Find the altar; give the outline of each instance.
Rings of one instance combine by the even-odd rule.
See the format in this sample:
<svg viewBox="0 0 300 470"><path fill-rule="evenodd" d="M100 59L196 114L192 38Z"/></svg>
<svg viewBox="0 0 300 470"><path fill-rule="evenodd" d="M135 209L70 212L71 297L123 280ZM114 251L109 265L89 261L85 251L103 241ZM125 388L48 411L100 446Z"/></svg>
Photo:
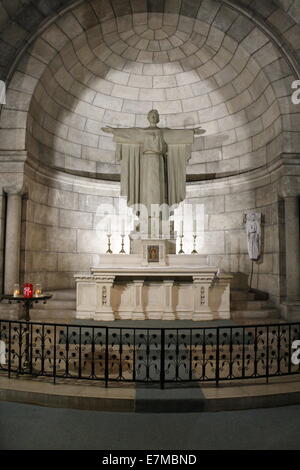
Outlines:
<svg viewBox="0 0 300 470"><path fill-rule="evenodd" d="M164 320L191 320L198 321L205 320L230 319L230 288L231 274L219 273L216 267L208 266L206 256L196 255L166 255L165 264L155 265L143 262L140 255L132 254L105 254L100 256L100 266L91 268L89 273L80 273L75 276L77 289L77 318L102 321L125 320L145 320L149 319Z"/></svg>

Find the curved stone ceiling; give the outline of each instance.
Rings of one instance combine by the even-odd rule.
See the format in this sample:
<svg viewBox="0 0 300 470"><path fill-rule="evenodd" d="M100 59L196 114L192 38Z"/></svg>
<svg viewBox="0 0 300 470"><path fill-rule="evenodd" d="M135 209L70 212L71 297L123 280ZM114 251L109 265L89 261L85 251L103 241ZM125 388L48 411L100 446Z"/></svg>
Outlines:
<svg viewBox="0 0 300 470"><path fill-rule="evenodd" d="M32 37L45 22L47 18L52 17L57 13L61 14L64 9L81 3L77 0L32 0L28 2L16 0L3 0L0 6L0 77L5 80L15 59L25 43L30 43ZM282 44L288 44L290 49L300 52L298 43L300 18L299 11L299 0L266 0L262 1L244 0L221 0L218 5L232 5L243 10L247 9L251 16L265 21L267 25L281 37ZM215 6L215 0L112 0L84 0L85 4L89 2L98 15L102 19L114 9L115 16L122 16L127 13L135 13L143 11L174 13L180 13L187 16L195 17L199 7L205 5L207 9L211 5Z"/></svg>
<svg viewBox="0 0 300 470"><path fill-rule="evenodd" d="M203 126L208 132L194 146L188 169L189 175L234 173L260 167L280 155L279 137L282 129L280 111L271 80L291 73L278 50L260 30L248 19L228 7L217 14L211 6L220 2L212 2L210 8L200 7L197 18L168 13L139 13L117 17L108 14L102 22L87 3L65 14L47 29L31 47L26 57L21 61L19 76L13 78L12 89L18 80L24 85L29 68L40 69L27 87L36 88L31 101L27 129L27 149L31 156L59 169L93 175L118 174L119 166L115 159L115 146L111 137L101 131L101 127L108 125L126 127L147 125L146 114L152 108L158 109L161 115L161 125L174 128Z"/></svg>

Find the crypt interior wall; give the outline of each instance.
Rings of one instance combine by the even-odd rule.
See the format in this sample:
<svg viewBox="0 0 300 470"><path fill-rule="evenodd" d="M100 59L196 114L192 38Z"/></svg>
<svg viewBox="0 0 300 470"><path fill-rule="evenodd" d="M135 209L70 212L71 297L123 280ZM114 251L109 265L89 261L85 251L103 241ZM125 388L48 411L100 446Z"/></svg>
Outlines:
<svg viewBox="0 0 300 470"><path fill-rule="evenodd" d="M88 271L90 266L99 264L99 253L104 253L107 248L105 241L100 239L97 225L101 219L97 208L104 204L118 205L119 183L101 182L80 177L75 180L72 176L56 173L51 170L46 170L42 174L28 167L26 173L25 184L28 189L23 216L22 276L35 282L42 282L47 289L74 288L73 274L79 271ZM263 240L263 255L259 262L254 264L253 287L268 292L277 304L280 300L280 295L284 293L284 278L280 242L280 216L277 188L278 182L267 175L261 175L259 170L250 185L248 178L232 177L209 183L205 182L189 184L187 190L187 203L204 204L204 237L200 252L208 256L208 263L235 274L234 287L246 287L252 264L248 258L243 216L245 212L256 209L264 214ZM120 248L120 240L117 235L114 247L116 253ZM186 253L192 247L185 245Z"/></svg>
<svg viewBox="0 0 300 470"><path fill-rule="evenodd" d="M187 200L204 204L205 222L204 244L200 252L208 255L209 263L236 274L241 282L248 278L251 268L247 253L243 216L245 212L256 209L264 213L263 256L254 266L253 286L269 293L277 304L285 290L281 215L282 179L286 176L281 164L289 158L296 160L299 148L299 110L291 101L291 85L296 73L280 47L250 18L220 1L203 1L198 9L160 12L113 10L110 2L93 1L84 3L61 14L44 27L19 59L9 83L7 101L1 112L1 153L14 162L8 179L1 179L2 187L12 180L12 172L21 173L27 200L23 202L22 243L22 278L42 282L45 288L52 289L74 287L73 274L97 263L99 253L106 250L97 233L97 207L104 203L117 204L119 194L118 169L113 141L100 131L102 126L146 126L145 115L153 106L161 112L161 125L172 127L196 127L200 125L207 130L207 135L194 146L188 168L188 176L194 183L188 183ZM288 176L298 181L292 169ZM287 29L290 21L284 15ZM26 149L26 159L20 156Z"/></svg>

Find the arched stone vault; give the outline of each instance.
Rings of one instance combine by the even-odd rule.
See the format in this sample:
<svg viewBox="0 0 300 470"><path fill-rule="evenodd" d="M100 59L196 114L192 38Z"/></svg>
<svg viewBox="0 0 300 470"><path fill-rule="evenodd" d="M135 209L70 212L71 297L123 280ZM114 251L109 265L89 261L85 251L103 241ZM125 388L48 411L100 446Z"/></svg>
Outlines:
<svg viewBox="0 0 300 470"><path fill-rule="evenodd" d="M3 0L0 6L1 19L0 27L2 32L0 44L0 53L1 61L0 66L1 74L0 78L6 79L11 66L18 54L22 50L24 42L30 42L32 37L49 19L64 10L69 6L73 6L82 2L77 0L32 0L32 2ZM282 43L287 42L295 51L299 51L299 45L295 39L299 33L298 25L300 21L298 9L298 0L263 0L240 0L233 3L242 8L248 8L253 17L259 17L267 22L273 30L277 31L282 37ZM145 10L162 12L181 13L187 16L192 16L201 3L210 6L214 1L185 0L158 2L154 0L127 0L114 2L116 12L138 13ZM108 8L104 7L101 12L103 19Z"/></svg>
<svg viewBox="0 0 300 470"><path fill-rule="evenodd" d="M163 124L172 127L189 127L201 125L207 129L207 135L194 149L188 172L191 175L216 175L233 174L264 166L277 160L282 153L297 153L297 109L290 103L291 83L296 77L296 71L288 57L266 33L252 20L248 9L244 15L241 7L236 8L234 2L209 1L185 3L164 2L164 12L157 11L153 2L80 2L43 26L41 31L20 59L10 81L6 106L2 114L2 150L27 150L30 156L56 168L92 176L117 174L119 170L114 158L114 146L110 138L99 131L107 123L124 126L145 125L145 113L154 106L160 111ZM257 13L269 15L269 23L276 20L274 5Z"/></svg>

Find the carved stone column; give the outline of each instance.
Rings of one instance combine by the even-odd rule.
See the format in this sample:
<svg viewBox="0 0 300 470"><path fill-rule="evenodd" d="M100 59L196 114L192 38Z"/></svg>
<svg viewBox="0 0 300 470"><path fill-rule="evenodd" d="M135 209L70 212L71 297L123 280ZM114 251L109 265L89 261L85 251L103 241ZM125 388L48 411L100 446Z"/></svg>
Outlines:
<svg viewBox="0 0 300 470"><path fill-rule="evenodd" d="M12 188L6 188L5 191L7 195L6 225L5 248L4 286L5 294L13 294L14 283L19 283L20 268L21 222L22 198L22 192L20 189Z"/></svg>
<svg viewBox="0 0 300 470"><path fill-rule="evenodd" d="M300 254L299 221L299 197L285 197L285 234L286 256L286 293L287 301L300 300Z"/></svg>
<svg viewBox="0 0 300 470"><path fill-rule="evenodd" d="M133 283L133 301L132 303L133 305L132 320L144 320L145 318L145 314L143 308L143 290L144 280L134 280Z"/></svg>
<svg viewBox="0 0 300 470"><path fill-rule="evenodd" d="M95 315L96 308L97 302L97 285L93 275L88 273L79 273L74 276L76 284L76 318L83 319L94 319Z"/></svg>
<svg viewBox="0 0 300 470"><path fill-rule="evenodd" d="M96 278L96 298L97 296L96 305L96 309L94 319L101 321L111 321L115 320L115 316L113 310L111 300L112 302L112 292L115 276L100 276Z"/></svg>
<svg viewBox="0 0 300 470"><path fill-rule="evenodd" d="M193 277L194 302L194 310L193 314L192 319L196 321L200 320L204 320L211 317L212 313L209 307L209 289L213 280L214 276L212 275L200 275Z"/></svg>
<svg viewBox="0 0 300 470"><path fill-rule="evenodd" d="M209 298L209 309L213 314L215 319L231 319L230 310L230 287L233 275L226 273L220 273L217 277L212 284L211 289L211 295Z"/></svg>
<svg viewBox="0 0 300 470"><path fill-rule="evenodd" d="M162 319L165 320L175 320L175 316L173 308L173 297L172 299L174 281L172 280L164 280L163 283L164 306L163 316Z"/></svg>

